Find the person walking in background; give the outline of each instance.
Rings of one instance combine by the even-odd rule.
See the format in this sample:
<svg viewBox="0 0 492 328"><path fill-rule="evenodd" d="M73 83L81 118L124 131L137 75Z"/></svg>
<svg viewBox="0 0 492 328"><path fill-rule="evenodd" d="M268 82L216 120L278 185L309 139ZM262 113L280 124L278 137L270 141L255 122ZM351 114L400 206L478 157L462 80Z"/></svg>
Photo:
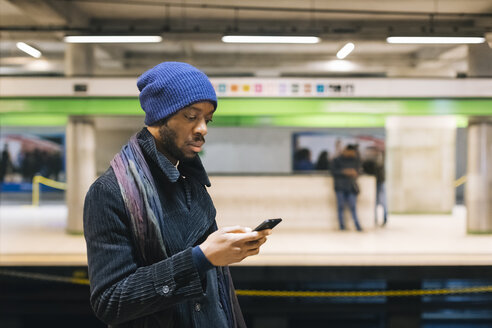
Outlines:
<svg viewBox="0 0 492 328"><path fill-rule="evenodd" d="M84 232L86 240L91 304L97 316L112 327L167 327L238 328L245 325L234 289L228 266L256 254L272 230L254 231L240 226L217 229L215 207L207 191L210 181L198 155L204 144L207 127L217 107L217 98L213 87L206 75L191 65L174 62L163 62L139 76L137 84L140 91L140 104L145 113L145 127L133 137L112 160L110 168L93 183L87 194L84 207Z"/></svg>
<svg viewBox="0 0 492 328"><path fill-rule="evenodd" d="M356 180L360 171L360 161L357 155L357 147L354 145L349 145L344 148L341 155L335 158L332 163L331 171L334 178L334 185L337 201L337 206L339 225L340 230L345 230L345 226L343 214L346 203L349 206L355 226L358 231L362 231L362 228L359 223L356 208L357 196L359 192L359 188Z"/></svg>

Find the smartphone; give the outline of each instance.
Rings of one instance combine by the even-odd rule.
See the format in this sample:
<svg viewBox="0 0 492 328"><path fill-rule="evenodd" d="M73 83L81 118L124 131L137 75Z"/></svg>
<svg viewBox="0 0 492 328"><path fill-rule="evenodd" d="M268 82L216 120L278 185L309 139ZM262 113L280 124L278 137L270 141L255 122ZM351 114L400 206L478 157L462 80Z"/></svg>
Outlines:
<svg viewBox="0 0 492 328"><path fill-rule="evenodd" d="M259 231L267 229L271 229L273 228L283 220L280 218L276 218L274 219L268 219L264 221L253 230L254 231Z"/></svg>

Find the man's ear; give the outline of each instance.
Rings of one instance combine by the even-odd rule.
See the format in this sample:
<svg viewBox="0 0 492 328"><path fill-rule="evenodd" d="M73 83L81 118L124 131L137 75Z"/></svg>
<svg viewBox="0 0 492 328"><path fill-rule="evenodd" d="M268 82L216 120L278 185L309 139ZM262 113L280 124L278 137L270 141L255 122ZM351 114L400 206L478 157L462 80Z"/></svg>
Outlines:
<svg viewBox="0 0 492 328"><path fill-rule="evenodd" d="M155 139L158 139L160 135L159 130L159 126L155 125L151 126L147 126L147 130L152 134Z"/></svg>

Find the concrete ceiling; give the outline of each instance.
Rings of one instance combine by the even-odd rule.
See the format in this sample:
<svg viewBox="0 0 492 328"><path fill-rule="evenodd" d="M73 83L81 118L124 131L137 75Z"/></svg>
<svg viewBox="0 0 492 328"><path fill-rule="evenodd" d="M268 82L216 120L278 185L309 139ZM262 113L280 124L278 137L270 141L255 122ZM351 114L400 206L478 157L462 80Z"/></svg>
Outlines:
<svg viewBox="0 0 492 328"><path fill-rule="evenodd" d="M237 1L215 0L211 1L103 0L0 0L0 75L66 75L70 65L74 66L73 52L80 52L81 47L66 51L70 46L62 42L65 35L107 34L157 34L163 36L163 42L156 44L101 44L84 46L83 52L92 59L90 66L77 74L96 76L135 76L161 61L174 60L191 62L213 76L343 76L454 77L467 74L468 46L430 45L390 45L384 40L391 35L420 35L481 36L492 31L492 0L399 0L293 1L289 0L263 1ZM221 38L224 34L297 35L315 35L323 39L319 44L307 45L222 44ZM18 41L24 41L42 51L44 57L36 60L15 48ZM336 60L336 52L348 41L355 43L355 50L343 61Z"/></svg>

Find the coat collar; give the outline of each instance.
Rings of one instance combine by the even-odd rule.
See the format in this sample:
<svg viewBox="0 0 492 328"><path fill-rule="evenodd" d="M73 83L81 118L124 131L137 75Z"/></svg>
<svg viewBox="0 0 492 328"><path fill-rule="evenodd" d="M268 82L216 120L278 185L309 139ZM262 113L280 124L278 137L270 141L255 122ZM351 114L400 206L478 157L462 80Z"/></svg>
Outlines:
<svg viewBox="0 0 492 328"><path fill-rule="evenodd" d="M180 178L181 173L195 177L201 184L211 187L211 183L200 159L197 155L192 161L180 162L179 166L179 170L160 152L156 149L155 139L145 126L137 135L138 144L142 147L142 150L146 156L156 164L164 174L170 182L174 183Z"/></svg>

